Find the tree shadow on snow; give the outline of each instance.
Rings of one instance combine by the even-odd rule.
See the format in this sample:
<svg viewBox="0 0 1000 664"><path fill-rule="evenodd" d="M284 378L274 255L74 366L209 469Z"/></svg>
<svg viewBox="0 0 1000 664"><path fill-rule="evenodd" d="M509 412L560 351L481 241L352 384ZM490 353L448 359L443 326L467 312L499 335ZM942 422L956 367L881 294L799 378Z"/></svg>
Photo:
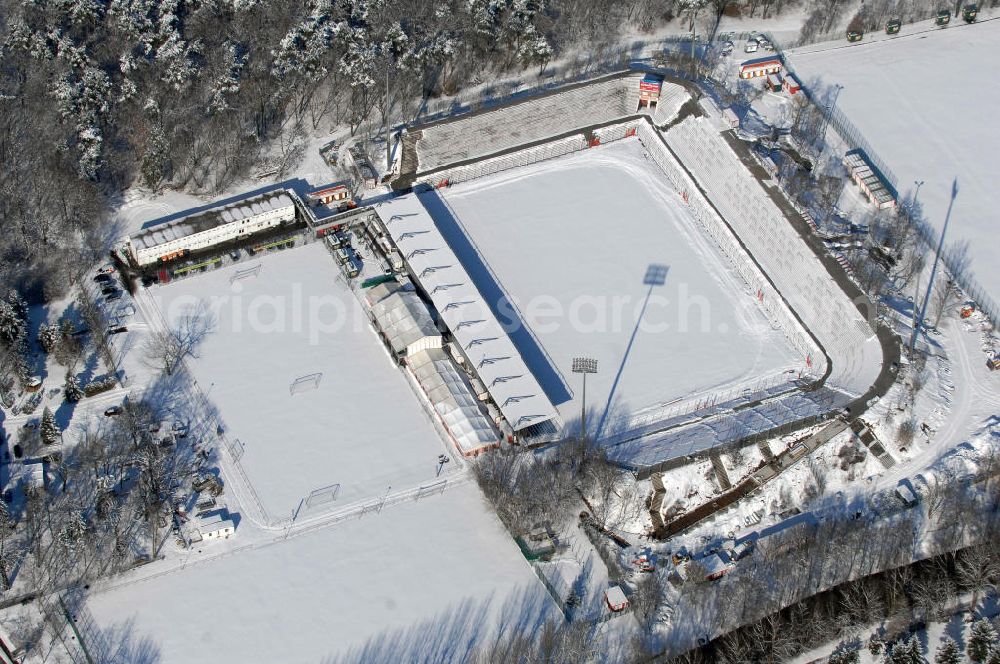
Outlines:
<svg viewBox="0 0 1000 664"><path fill-rule="evenodd" d="M89 660L96 664L159 664L162 660L160 648L151 637L139 635L136 631L134 618L105 627L99 626L86 605L87 594L85 590L77 588L69 591L64 596L65 608L68 615L87 649Z"/></svg>
<svg viewBox="0 0 1000 664"><path fill-rule="evenodd" d="M355 662L370 664L395 664L399 662L420 662L424 664L446 664L472 661L478 650L512 632L533 633L553 617L563 618L539 585L532 584L520 587L499 606L493 606L493 596L478 600L467 598L438 613L435 617L404 628L390 629L339 655L332 655L323 660L323 664L347 664Z"/></svg>

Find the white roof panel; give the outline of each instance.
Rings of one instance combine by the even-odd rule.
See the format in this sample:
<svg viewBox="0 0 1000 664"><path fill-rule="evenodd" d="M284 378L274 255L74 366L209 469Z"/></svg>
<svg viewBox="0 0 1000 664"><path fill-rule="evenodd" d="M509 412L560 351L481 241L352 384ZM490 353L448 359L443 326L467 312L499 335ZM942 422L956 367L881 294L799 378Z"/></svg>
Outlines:
<svg viewBox="0 0 1000 664"><path fill-rule="evenodd" d="M379 204L377 212L421 285L484 383L489 393L514 431L520 430L556 418L556 411L507 333L442 235L416 194L410 194Z"/></svg>

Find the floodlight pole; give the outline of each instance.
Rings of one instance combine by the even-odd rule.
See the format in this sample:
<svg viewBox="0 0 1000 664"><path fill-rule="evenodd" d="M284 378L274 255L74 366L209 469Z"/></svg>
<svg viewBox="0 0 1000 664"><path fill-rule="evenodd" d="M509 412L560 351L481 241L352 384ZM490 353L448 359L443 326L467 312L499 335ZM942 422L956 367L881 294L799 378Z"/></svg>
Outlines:
<svg viewBox="0 0 1000 664"><path fill-rule="evenodd" d="M575 357L572 363L572 371L583 375L583 380L581 404L581 438L585 439L587 435L586 422L586 374L597 373L597 360L593 358L583 357Z"/></svg>
<svg viewBox="0 0 1000 664"><path fill-rule="evenodd" d="M926 291L921 308L919 317L912 332L909 347L909 353L911 357L915 349L915 346L920 329L926 315L928 303L932 293L936 274L944 245L945 239L945 235L948 229L954 201L958 193L957 177L953 182L950 201L936 251L935 258ZM913 306L916 307L916 301Z"/></svg>

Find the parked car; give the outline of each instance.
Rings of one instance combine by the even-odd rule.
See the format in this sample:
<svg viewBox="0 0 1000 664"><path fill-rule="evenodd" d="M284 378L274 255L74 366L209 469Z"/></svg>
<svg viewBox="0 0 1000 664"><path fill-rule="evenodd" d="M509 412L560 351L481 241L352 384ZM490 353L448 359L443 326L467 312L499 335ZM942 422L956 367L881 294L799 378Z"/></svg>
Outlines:
<svg viewBox="0 0 1000 664"><path fill-rule="evenodd" d="M119 325L115 326L109 326L107 333L110 335L118 334L127 332L127 327L123 325Z"/></svg>
<svg viewBox="0 0 1000 664"><path fill-rule="evenodd" d="M752 53L757 52L759 45L756 39L749 39L745 45L744 51L747 53Z"/></svg>
<svg viewBox="0 0 1000 664"><path fill-rule="evenodd" d="M158 278L154 275L147 275L143 276L141 280L142 286L147 288L152 285L158 282Z"/></svg>
<svg viewBox="0 0 1000 664"><path fill-rule="evenodd" d="M108 283L112 282L112 278L110 274L104 273L99 273L94 277L94 281L98 283Z"/></svg>
<svg viewBox="0 0 1000 664"><path fill-rule="evenodd" d="M188 429L187 425L182 422L176 421L178 422L174 422L172 430L175 437L180 438L185 438L188 434Z"/></svg>
<svg viewBox="0 0 1000 664"><path fill-rule="evenodd" d="M105 295L106 301L111 302L120 299L122 295L121 291L115 291Z"/></svg>
<svg viewBox="0 0 1000 664"><path fill-rule="evenodd" d="M101 292L105 295L109 295L118 291L117 287L113 285L109 284L110 285L103 286Z"/></svg>
<svg viewBox="0 0 1000 664"><path fill-rule="evenodd" d="M239 250L234 250L229 254L231 259L235 262L235 261L239 261L241 257Z"/></svg>
<svg viewBox="0 0 1000 664"><path fill-rule="evenodd" d="M119 406L113 406L108 408L104 411L104 415L109 417L112 416L116 416L122 413L122 408Z"/></svg>

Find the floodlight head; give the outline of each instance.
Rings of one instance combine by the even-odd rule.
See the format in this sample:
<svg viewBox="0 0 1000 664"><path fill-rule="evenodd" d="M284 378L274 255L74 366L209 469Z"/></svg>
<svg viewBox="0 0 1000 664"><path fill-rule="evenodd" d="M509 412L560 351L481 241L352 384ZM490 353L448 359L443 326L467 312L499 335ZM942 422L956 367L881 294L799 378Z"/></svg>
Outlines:
<svg viewBox="0 0 1000 664"><path fill-rule="evenodd" d="M643 285L656 286L661 286L665 283L670 266L655 264L650 264L647 268L647 270L643 280Z"/></svg>
<svg viewBox="0 0 1000 664"><path fill-rule="evenodd" d="M575 373L593 374L597 373L597 360L593 358L581 357L573 358L572 365L572 371Z"/></svg>

